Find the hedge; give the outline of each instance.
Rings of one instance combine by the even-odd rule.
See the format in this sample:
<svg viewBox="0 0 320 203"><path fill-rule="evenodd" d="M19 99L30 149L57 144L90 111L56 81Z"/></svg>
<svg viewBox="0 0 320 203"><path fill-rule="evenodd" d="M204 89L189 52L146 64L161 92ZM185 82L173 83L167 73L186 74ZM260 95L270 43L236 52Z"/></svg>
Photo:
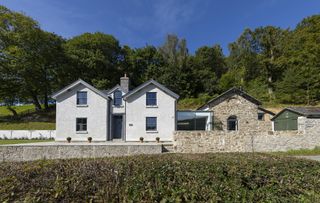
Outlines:
<svg viewBox="0 0 320 203"><path fill-rule="evenodd" d="M218 154L178 154L146 155L125 157L93 159L47 160L13 163L0 163L0 200L10 202L14 201L37 202L162 202L320 202L320 166L318 162L265 154L235 153L222 153Z"/></svg>

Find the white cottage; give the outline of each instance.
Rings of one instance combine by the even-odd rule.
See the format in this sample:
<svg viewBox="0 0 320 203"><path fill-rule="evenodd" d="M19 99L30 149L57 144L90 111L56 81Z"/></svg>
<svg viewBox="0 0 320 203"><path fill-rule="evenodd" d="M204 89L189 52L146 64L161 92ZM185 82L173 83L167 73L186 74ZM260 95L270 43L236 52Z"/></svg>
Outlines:
<svg viewBox="0 0 320 203"><path fill-rule="evenodd" d="M154 80L150 80L144 83L133 90L129 91L129 78L125 76L120 79L120 84L109 90L99 90L84 81L80 79L52 95L56 102L56 141L65 141L67 137L71 137L73 141L86 141L88 137L92 137L93 141L109 141L113 140L128 141L139 141L140 137L143 137L145 141L156 141L156 137L159 137L161 141L172 141L174 132L176 127L176 102L179 96L170 90Z"/></svg>

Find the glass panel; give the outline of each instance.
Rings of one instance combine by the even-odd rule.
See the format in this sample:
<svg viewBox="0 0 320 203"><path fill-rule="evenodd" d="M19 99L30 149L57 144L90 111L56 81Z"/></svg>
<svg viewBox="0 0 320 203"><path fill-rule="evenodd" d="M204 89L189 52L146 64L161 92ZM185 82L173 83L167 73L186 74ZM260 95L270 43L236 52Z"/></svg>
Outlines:
<svg viewBox="0 0 320 203"><path fill-rule="evenodd" d="M146 120L146 130L149 131L157 130L157 118L155 117L147 117Z"/></svg>
<svg viewBox="0 0 320 203"><path fill-rule="evenodd" d="M210 130L210 125L209 121L210 121L211 112L198 112L180 111L182 112L177 112L177 130L184 130L188 131L197 130Z"/></svg>
<svg viewBox="0 0 320 203"><path fill-rule="evenodd" d="M208 117L206 116L197 116L195 119L195 130L206 130L206 126Z"/></svg>
<svg viewBox="0 0 320 203"><path fill-rule="evenodd" d="M146 105L148 106L153 105L157 105L157 96L156 92L147 92L146 95Z"/></svg>
<svg viewBox="0 0 320 203"><path fill-rule="evenodd" d="M195 130L195 114L192 112L178 112L177 117L177 130Z"/></svg>
<svg viewBox="0 0 320 203"><path fill-rule="evenodd" d="M122 92L120 91L115 91L114 94L114 104L115 106L119 106L122 105Z"/></svg>
<svg viewBox="0 0 320 203"><path fill-rule="evenodd" d="M83 105L87 104L87 92L79 91L77 93L77 105Z"/></svg>
<svg viewBox="0 0 320 203"><path fill-rule="evenodd" d="M87 129L87 118L77 118L76 121L76 131L86 131Z"/></svg>

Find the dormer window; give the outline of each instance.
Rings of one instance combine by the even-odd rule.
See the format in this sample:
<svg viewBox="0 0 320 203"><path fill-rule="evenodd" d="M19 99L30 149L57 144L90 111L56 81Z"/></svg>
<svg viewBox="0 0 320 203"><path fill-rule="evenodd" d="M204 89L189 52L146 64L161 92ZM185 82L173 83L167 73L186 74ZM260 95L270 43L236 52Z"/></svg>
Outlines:
<svg viewBox="0 0 320 203"><path fill-rule="evenodd" d="M114 93L114 105L117 106L121 106L122 104L122 92L118 90L117 89Z"/></svg>
<svg viewBox="0 0 320 203"><path fill-rule="evenodd" d="M157 104L157 96L156 92L147 92L146 95L146 105L149 106L156 106Z"/></svg>
<svg viewBox="0 0 320 203"><path fill-rule="evenodd" d="M87 92L85 91L78 91L77 94L77 105L87 105Z"/></svg>

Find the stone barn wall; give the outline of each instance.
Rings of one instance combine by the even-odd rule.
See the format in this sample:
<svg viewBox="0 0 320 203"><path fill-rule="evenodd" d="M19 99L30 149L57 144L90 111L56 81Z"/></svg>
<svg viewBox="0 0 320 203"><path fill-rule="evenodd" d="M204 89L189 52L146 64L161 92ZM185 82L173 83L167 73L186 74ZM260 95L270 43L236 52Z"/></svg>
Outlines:
<svg viewBox="0 0 320 203"><path fill-rule="evenodd" d="M238 95L235 95L216 105L208 108L215 113L213 113L214 117L213 119L214 125L214 130L227 130L227 120L229 116L233 115L237 117L238 121L238 131L244 132L251 131L272 131L272 123L270 120L270 115L265 114L265 120L258 120L258 114L259 110L257 105Z"/></svg>
<svg viewBox="0 0 320 203"><path fill-rule="evenodd" d="M298 149L312 149L317 146L320 146L320 119L316 119L298 118L298 125L299 127L298 131L254 131L250 130L244 131L176 131L174 134L174 151L182 153L195 153L218 152L261 152L284 151Z"/></svg>

